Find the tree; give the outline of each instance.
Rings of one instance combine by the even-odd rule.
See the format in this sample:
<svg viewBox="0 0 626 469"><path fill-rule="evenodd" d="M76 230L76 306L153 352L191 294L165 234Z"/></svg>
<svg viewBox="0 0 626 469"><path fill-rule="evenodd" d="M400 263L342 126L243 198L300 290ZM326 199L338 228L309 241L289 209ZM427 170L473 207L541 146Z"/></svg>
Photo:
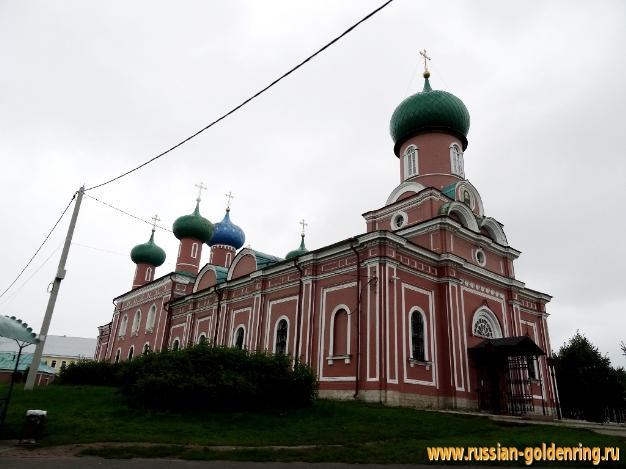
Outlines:
<svg viewBox="0 0 626 469"><path fill-rule="evenodd" d="M597 348L583 335L578 330L567 344L563 345L555 357L555 368L561 406L567 414L568 410L581 412L585 419L593 421L605 421L606 408L625 408L626 373L623 368L613 368L608 357L602 355Z"/></svg>

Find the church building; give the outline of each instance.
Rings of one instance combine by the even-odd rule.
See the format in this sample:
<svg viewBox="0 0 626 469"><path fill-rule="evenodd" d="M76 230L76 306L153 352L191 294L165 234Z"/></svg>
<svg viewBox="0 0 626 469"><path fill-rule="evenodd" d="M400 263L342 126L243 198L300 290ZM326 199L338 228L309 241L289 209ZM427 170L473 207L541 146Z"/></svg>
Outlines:
<svg viewBox="0 0 626 469"><path fill-rule="evenodd" d="M465 178L464 161L471 116L463 102L451 93L432 89L426 68L423 90L403 100L392 115L390 125L394 157L390 155L389 163L398 165L399 183L380 207L364 212L366 232L308 252L303 231L300 246L282 257L244 248L245 232L232 221L229 206L222 220L214 225L200 214L200 196L192 213L176 219L172 232L180 241L175 271L157 277L156 269L165 262L166 254L156 243L153 230L148 242L133 247L130 257L136 266L132 289L115 298L112 322L99 327L96 359L116 362L161 349L179 349L201 343L286 354L310 365L318 376L321 397L364 400L389 404L436 408L478 409L495 413L555 415L559 405L552 366L546 307L552 297L526 287L515 275L514 262L521 252L509 245L501 222L487 215L479 191ZM210 262L201 266L201 255L205 244L210 248Z"/></svg>

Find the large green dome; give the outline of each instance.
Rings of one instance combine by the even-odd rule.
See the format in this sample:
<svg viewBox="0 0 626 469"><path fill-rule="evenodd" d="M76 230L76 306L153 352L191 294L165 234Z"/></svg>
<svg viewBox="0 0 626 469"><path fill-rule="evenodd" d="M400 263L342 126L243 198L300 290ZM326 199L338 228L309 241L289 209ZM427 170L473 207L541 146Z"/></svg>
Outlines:
<svg viewBox="0 0 626 469"><path fill-rule="evenodd" d="M131 251L131 260L136 264L145 263L157 267L162 265L166 258L166 254L164 250L154 243L154 229L148 242L135 246Z"/></svg>
<svg viewBox="0 0 626 469"><path fill-rule="evenodd" d="M426 73L423 91L406 98L395 110L390 120L390 132L395 144L394 151L398 155L400 147L406 140L418 134L436 131L449 133L459 138L463 145L464 151L467 146L467 135L470 125L470 115L465 105L459 98L448 92L437 90L432 90Z"/></svg>
<svg viewBox="0 0 626 469"><path fill-rule="evenodd" d="M199 204L197 204L195 209L192 214L179 217L173 224L173 232L177 239L189 238L196 239L208 244L213 236L214 228L213 224L208 220L200 215L199 210Z"/></svg>

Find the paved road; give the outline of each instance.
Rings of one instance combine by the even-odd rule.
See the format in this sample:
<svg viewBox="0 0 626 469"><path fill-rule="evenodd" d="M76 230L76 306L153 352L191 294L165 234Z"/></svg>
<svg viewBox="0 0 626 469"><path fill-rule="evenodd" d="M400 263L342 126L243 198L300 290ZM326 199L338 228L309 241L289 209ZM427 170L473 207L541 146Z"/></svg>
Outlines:
<svg viewBox="0 0 626 469"><path fill-rule="evenodd" d="M213 461L193 461L158 459L129 459L121 460L84 457L80 458L0 458L0 468L5 469L37 469L41 468L84 469L90 468L113 469L139 469L143 468L158 469L194 469L198 468L221 469L342 469L384 469L433 468L433 466L415 465L354 465L339 463L276 463ZM453 467L457 469L462 469L463 466L437 466L439 468ZM471 468L476 469L476 465Z"/></svg>

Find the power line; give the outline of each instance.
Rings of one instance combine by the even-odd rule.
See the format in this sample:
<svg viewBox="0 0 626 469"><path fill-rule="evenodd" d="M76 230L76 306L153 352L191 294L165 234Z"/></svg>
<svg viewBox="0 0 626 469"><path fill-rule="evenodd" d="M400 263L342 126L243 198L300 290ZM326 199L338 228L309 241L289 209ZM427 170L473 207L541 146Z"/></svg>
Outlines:
<svg viewBox="0 0 626 469"><path fill-rule="evenodd" d="M50 260L54 255L59 250L63 243L62 241L58 245L43 262L19 287L9 296L5 300L0 303L0 306L4 306L9 302L20 292L22 288L30 282L33 278Z"/></svg>
<svg viewBox="0 0 626 469"><path fill-rule="evenodd" d="M73 241L72 244L73 245L86 248L105 253L118 255L119 256L126 257L129 255L114 251L113 251L96 247L76 242Z"/></svg>
<svg viewBox="0 0 626 469"><path fill-rule="evenodd" d="M74 193L71 199L57 220L35 252L28 261L16 277L6 289L0 294L1 299L7 292L18 280L29 266L45 244L62 219L76 197L77 193Z"/></svg>
<svg viewBox="0 0 626 469"><path fill-rule="evenodd" d="M282 75L260 90L212 122L166 150L141 164L111 179L85 189L85 192L104 186L120 179L144 167L181 146L237 111L287 77L337 42L356 28L390 4L394 0L389 0L371 12L312 54Z"/></svg>
<svg viewBox="0 0 626 469"><path fill-rule="evenodd" d="M108 203L88 194L84 194L88 197L98 202L123 214L145 223L151 226L153 226L152 222L130 213L109 203ZM158 225L154 225L155 227L165 231L172 232L172 230Z"/></svg>

